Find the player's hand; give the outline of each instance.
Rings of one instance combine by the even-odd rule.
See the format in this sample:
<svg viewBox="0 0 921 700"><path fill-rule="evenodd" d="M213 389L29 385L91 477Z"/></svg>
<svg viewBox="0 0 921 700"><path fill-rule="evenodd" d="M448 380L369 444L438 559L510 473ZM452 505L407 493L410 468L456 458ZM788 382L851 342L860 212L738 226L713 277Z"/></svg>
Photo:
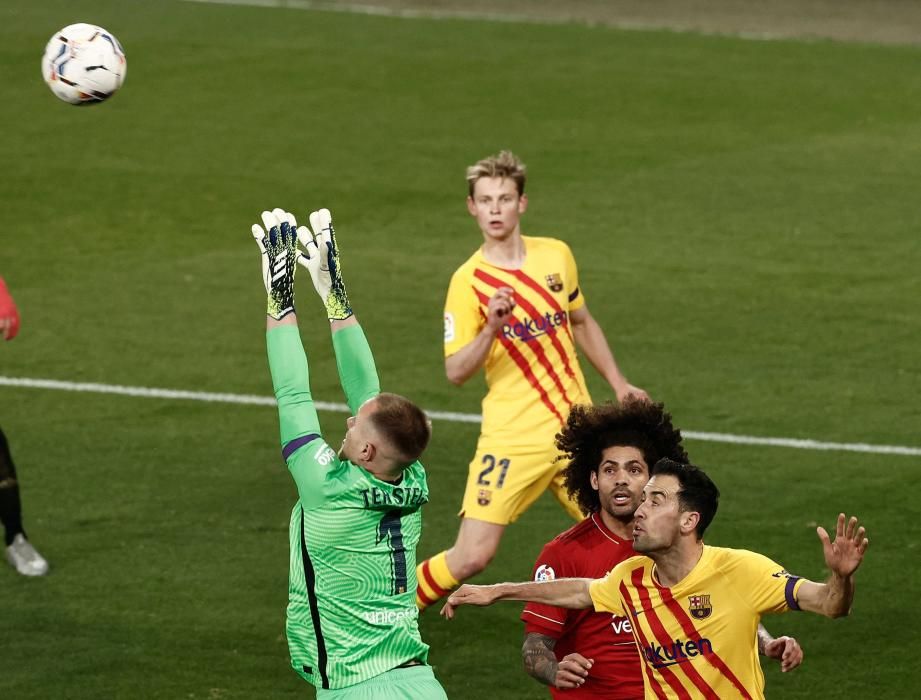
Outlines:
<svg viewBox="0 0 921 700"><path fill-rule="evenodd" d="M514 298L514 290L510 287L505 286L497 289L487 303L487 313L486 324L491 330L498 331L507 319L517 304Z"/></svg>
<svg viewBox="0 0 921 700"><path fill-rule="evenodd" d="M304 225L297 229L297 235L304 249L303 253L298 258L298 262L308 269L315 288L325 305L329 320L345 320L353 314L342 278L339 257L339 251L329 209L322 209L310 213L309 220L313 231Z"/></svg>
<svg viewBox="0 0 921 700"><path fill-rule="evenodd" d="M646 391L627 382L623 382L625 383L614 388L619 403L622 403L631 397L638 400L645 401L652 401Z"/></svg>
<svg viewBox="0 0 921 700"><path fill-rule="evenodd" d="M499 596L498 586L490 586L465 584L461 586L449 596L440 614L447 619L453 619L456 608L463 605L488 606L497 600Z"/></svg>
<svg viewBox="0 0 921 700"><path fill-rule="evenodd" d="M786 636L782 636L774 639L765 645L764 650L764 656L780 660L781 664L781 671L785 673L796 668L802 663L804 655L803 650L795 638Z"/></svg>
<svg viewBox="0 0 921 700"><path fill-rule="evenodd" d="M277 208L272 211L264 211L261 216L265 229L258 225L252 225L252 234L261 252L263 277L268 299L267 314L278 321L293 311L294 281L296 262L299 252L297 248L296 223L294 215Z"/></svg>
<svg viewBox="0 0 921 700"><path fill-rule="evenodd" d="M557 689L567 689L579 687L583 685L588 676L589 671L594 663L592 659L588 659L577 653L569 653L558 664L554 685Z"/></svg>
<svg viewBox="0 0 921 700"><path fill-rule="evenodd" d="M826 564L833 573L843 578L848 577L854 573L861 563L869 544L864 526L859 526L857 518L852 516L848 522L845 513L840 513L837 520L835 541L831 541L827 532L822 526L817 527L817 534L822 543Z"/></svg>
<svg viewBox="0 0 921 700"><path fill-rule="evenodd" d="M18 333L20 322L18 311L14 301L8 291L2 278L0 278L0 335L5 340L12 340Z"/></svg>

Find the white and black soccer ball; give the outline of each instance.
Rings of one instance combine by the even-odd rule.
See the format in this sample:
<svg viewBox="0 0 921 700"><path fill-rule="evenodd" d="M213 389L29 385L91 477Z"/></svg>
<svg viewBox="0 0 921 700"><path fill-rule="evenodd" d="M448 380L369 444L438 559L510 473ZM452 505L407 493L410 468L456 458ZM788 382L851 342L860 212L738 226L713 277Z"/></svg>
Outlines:
<svg viewBox="0 0 921 700"><path fill-rule="evenodd" d="M126 60L123 48L113 34L98 26L84 23L70 25L55 33L47 44L42 61L42 74L45 81L54 94L63 101L77 105L98 103L107 99L122 86L126 73Z"/></svg>

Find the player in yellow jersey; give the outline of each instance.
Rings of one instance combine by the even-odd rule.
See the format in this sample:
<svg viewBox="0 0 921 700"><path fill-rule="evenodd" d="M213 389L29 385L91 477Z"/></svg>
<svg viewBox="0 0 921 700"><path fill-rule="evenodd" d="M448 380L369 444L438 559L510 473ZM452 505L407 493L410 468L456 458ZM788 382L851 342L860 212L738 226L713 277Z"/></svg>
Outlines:
<svg viewBox="0 0 921 700"><path fill-rule="evenodd" d="M476 220L485 242L454 274L449 285L444 315L445 368L449 381L460 386L484 366L488 392L482 403L483 422L476 452L471 462L461 512L462 520L455 546L421 563L418 568L417 606L425 608L486 567L495 554L506 526L516 520L548 487L575 521L584 515L564 489L553 437L565 424L571 405L591 402L576 353L577 345L621 400L631 395L647 399L646 392L631 385L620 371L602 329L589 312L579 285L577 268L569 247L559 239L522 236L520 218L527 208L525 165L512 153L504 151L468 167L468 211Z"/></svg>
<svg viewBox="0 0 921 700"><path fill-rule="evenodd" d="M655 464L643 493L643 501L634 516L633 549L646 555L630 558L617 565L606 577L598 579L572 578L545 582L462 587L448 598L442 614L450 618L459 604L488 605L497 600L526 600L575 609L592 608L628 617L643 666L645 698L712 698L716 700L764 698L764 679L758 659L756 629L762 615L801 609L834 618L849 614L855 591L854 575L868 546L865 530L855 519L839 514L834 542L822 526L817 529L830 575L825 583L817 583L792 575L769 558L751 551L705 546L702 537L717 510L719 491L699 468L664 458Z"/></svg>

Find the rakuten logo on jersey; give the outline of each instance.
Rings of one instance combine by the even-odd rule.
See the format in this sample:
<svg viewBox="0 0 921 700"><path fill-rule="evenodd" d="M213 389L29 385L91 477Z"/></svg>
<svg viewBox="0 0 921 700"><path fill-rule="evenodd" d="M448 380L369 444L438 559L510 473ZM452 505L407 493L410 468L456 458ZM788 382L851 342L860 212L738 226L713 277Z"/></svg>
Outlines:
<svg viewBox="0 0 921 700"><path fill-rule="evenodd" d="M503 336L511 340L515 339L527 341L546 334L568 323L568 315L564 312L557 312L553 314L547 312L544 316L536 318L527 318L522 322L517 322L513 324L503 324L502 329Z"/></svg>
<svg viewBox="0 0 921 700"><path fill-rule="evenodd" d="M687 662L700 655L713 655L712 642L706 638L700 638L695 640L675 640L673 644L661 646L654 643L643 646L643 653L647 661L655 668L660 668Z"/></svg>

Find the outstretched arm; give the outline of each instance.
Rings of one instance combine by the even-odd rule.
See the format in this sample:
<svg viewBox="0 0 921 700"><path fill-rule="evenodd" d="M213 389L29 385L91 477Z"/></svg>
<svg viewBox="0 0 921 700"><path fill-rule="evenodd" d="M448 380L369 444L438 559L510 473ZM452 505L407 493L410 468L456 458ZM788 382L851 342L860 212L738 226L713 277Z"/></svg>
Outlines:
<svg viewBox="0 0 921 700"><path fill-rule="evenodd" d="M331 327L332 337L340 380L350 409L354 415L365 401L380 393L379 379L370 346L352 310L342 277L339 250L329 209L321 209L310 214L309 220L313 231L302 225L298 230L298 237L305 250L299 261L309 270L316 291L324 302Z"/></svg>
<svg viewBox="0 0 921 700"><path fill-rule="evenodd" d="M822 543L826 564L831 572L826 582L821 584L810 581L803 581L797 592L797 603L801 609L834 618L848 615L852 606L855 590L854 574L861 563L869 544L864 526L859 526L857 517L851 517L849 522L844 513L838 515L835 540L831 541L826 530L821 527L817 527L817 533Z"/></svg>
<svg viewBox="0 0 921 700"><path fill-rule="evenodd" d="M340 380L349 407L354 416L364 402L380 393L380 384L373 356L366 337L354 314L347 321L333 321L331 326L333 343Z"/></svg>
<svg viewBox="0 0 921 700"><path fill-rule="evenodd" d="M578 345L590 362L616 393L619 402L631 395L648 401L649 397L645 391L630 384L625 376L621 373L609 344L600 326L588 310L585 305L570 313L574 337Z"/></svg>
<svg viewBox="0 0 921 700"><path fill-rule="evenodd" d="M320 476L313 461L304 461L304 465L295 468L294 452L320 438L319 421L310 390L307 359L299 334L293 300L297 252L294 217L277 208L272 212L263 212L262 217L265 229L257 225L252 226L252 232L262 255L263 278L268 298L266 328L266 340L269 366L278 407L282 450L283 455L288 462L300 490L308 491L312 480Z"/></svg>
<svg viewBox="0 0 921 700"><path fill-rule="evenodd" d="M550 581L515 583L504 583L489 585L463 585L450 595L441 612L448 619L453 618L455 609L462 605L488 606L499 600L512 600L536 602L565 608L582 609L594 607L589 588L593 579L585 578L564 578Z"/></svg>
<svg viewBox="0 0 921 700"><path fill-rule="evenodd" d="M267 316L266 338L269 366L279 413L281 443L286 460L297 449L320 436L319 421L310 390L308 363L298 330L296 314L291 313L279 321Z"/></svg>

